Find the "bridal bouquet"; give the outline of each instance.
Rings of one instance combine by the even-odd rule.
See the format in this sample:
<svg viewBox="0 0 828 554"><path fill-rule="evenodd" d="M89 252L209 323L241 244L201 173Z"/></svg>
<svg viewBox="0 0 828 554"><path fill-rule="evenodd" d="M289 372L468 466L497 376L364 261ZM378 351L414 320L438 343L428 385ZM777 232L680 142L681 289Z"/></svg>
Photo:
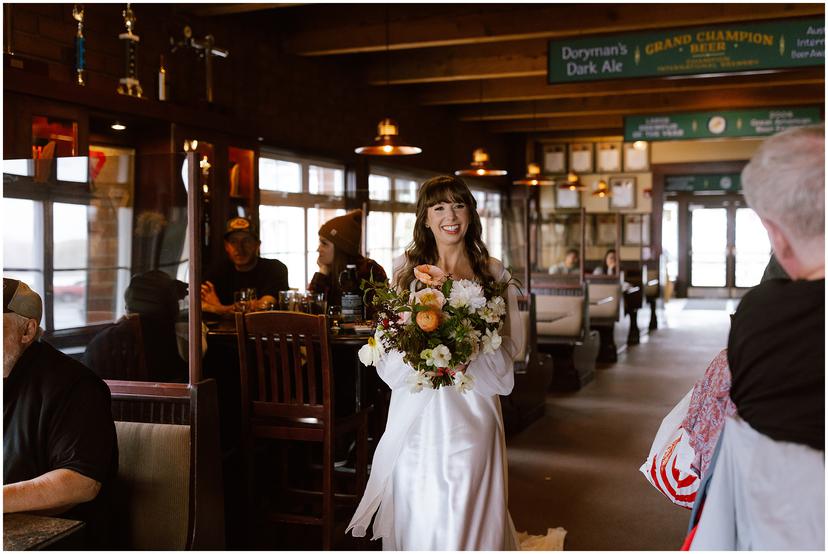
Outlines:
<svg viewBox="0 0 828 554"><path fill-rule="evenodd" d="M489 282L481 284L465 279L456 280L436 266L426 264L415 267L416 292L400 291L383 282L363 281L363 290L373 292L368 301L377 308L376 332L359 351L359 359L365 365L376 365L390 348L401 351L405 360L415 371L407 379L414 393L424 389L455 385L461 393L472 388L474 380L463 371L480 353L494 352L500 348L502 339L499 333L503 326L507 308L504 296L508 283Z"/></svg>

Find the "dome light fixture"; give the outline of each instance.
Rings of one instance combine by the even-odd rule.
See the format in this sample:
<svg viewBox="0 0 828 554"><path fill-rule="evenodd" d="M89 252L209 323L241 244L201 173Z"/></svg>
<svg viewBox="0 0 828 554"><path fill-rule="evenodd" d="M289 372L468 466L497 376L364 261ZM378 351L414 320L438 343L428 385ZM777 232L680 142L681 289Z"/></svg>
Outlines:
<svg viewBox="0 0 828 554"><path fill-rule="evenodd" d="M565 179L558 184L558 188L573 191L580 191L585 190L585 186L582 182L579 176L573 171L569 171Z"/></svg>
<svg viewBox="0 0 828 554"><path fill-rule="evenodd" d="M355 153L365 155L382 155L386 156L405 155L413 155L421 153L422 149L416 146L409 146L400 141L399 136L399 131L397 123L389 118L385 118L378 123L378 136L375 137L373 144L356 148Z"/></svg>
<svg viewBox="0 0 828 554"><path fill-rule="evenodd" d="M513 184L518 185L540 186L551 185L555 184L555 181L544 178L541 172L540 166L536 163L529 163L527 166L527 173L525 178L513 181Z"/></svg>
<svg viewBox="0 0 828 554"><path fill-rule="evenodd" d="M592 196L600 198L606 198L612 195L612 193L605 179L601 178L599 181L596 188L592 192Z"/></svg>
<svg viewBox="0 0 828 554"><path fill-rule="evenodd" d="M355 153L362 155L395 156L415 155L421 153L422 149L416 146L407 145L400 140L398 123L387 117L378 122L378 135L374 139L373 144L356 148ZM388 7L386 4L385 11L385 66L386 80L384 93L385 97L385 110L388 114L388 101L390 80L389 69L390 46L389 27L389 16Z"/></svg>
<svg viewBox="0 0 828 554"><path fill-rule="evenodd" d="M476 148L473 153L473 160L468 168L457 170L453 173L457 176L472 176L477 177L500 176L508 175L506 170L492 168L490 165L490 159L489 155L484 148Z"/></svg>

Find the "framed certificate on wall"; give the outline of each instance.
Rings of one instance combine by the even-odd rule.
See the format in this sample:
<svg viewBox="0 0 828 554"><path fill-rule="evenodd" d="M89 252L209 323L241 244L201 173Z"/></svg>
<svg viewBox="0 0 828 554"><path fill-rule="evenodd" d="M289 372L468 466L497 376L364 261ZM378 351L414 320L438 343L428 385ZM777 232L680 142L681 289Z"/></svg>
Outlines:
<svg viewBox="0 0 828 554"><path fill-rule="evenodd" d="M580 191L576 190L562 189L556 187L556 209L576 208L580 208L581 200L580 202L581 196Z"/></svg>
<svg viewBox="0 0 828 554"><path fill-rule="evenodd" d="M644 141L638 141L634 143L624 143L624 172L646 171L649 170L649 144Z"/></svg>
<svg viewBox="0 0 828 554"><path fill-rule="evenodd" d="M608 142L606 143L597 143L596 162L596 172L622 172L622 142Z"/></svg>
<svg viewBox="0 0 828 554"><path fill-rule="evenodd" d="M570 145L570 170L579 173L593 173L593 147L592 143L574 143Z"/></svg>
<svg viewBox="0 0 828 554"><path fill-rule="evenodd" d="M566 173L566 146L562 144L553 144L549 145L545 145L543 150L544 170L545 173Z"/></svg>
<svg viewBox="0 0 828 554"><path fill-rule="evenodd" d="M611 192L609 205L611 209L623 209L634 208L636 204L636 179L633 177L612 177L609 181Z"/></svg>

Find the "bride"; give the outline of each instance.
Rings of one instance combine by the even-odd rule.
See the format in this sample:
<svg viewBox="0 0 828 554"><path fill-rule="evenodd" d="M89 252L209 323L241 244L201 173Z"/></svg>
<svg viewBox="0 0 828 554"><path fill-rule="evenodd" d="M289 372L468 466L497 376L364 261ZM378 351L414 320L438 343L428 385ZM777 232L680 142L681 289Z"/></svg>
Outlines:
<svg viewBox="0 0 828 554"><path fill-rule="evenodd" d="M507 465L502 415L498 395L508 395L514 386L513 355L522 350L524 336L514 288L509 286L507 296L508 312L502 332L503 342L499 350L478 356L465 370L475 380L472 390L463 394L451 386L412 392L405 379L414 371L403 360L401 352L390 350L377 366L378 373L392 390L387 426L375 452L371 475L362 499L347 529L362 538L374 515L373 539L382 538L384 550L517 550L519 546L507 505ZM428 179L420 188L412 244L396 261L393 276L395 287L414 290L413 267L422 264L436 265L455 279L507 282L511 277L500 261L490 257L481 239L482 229L473 196L463 181L447 175Z"/></svg>

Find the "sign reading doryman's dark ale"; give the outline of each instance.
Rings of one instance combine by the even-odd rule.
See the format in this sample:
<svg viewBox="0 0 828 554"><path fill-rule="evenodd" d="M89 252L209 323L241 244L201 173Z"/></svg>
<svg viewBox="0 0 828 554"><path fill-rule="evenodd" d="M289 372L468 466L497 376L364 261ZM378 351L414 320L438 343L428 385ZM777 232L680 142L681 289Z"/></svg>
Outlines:
<svg viewBox="0 0 828 554"><path fill-rule="evenodd" d="M821 120L819 108L780 108L731 111L681 113L660 115L628 116L624 118L625 141L646 140L650 141L669 140L683 140L713 138L736 137L769 136L790 128L819 123Z"/></svg>
<svg viewBox="0 0 828 554"><path fill-rule="evenodd" d="M653 32L559 40L550 40L548 47L548 83L555 83L653 76L664 76L751 71L766 69L824 65L824 18L809 18L757 23L739 23Z"/></svg>

